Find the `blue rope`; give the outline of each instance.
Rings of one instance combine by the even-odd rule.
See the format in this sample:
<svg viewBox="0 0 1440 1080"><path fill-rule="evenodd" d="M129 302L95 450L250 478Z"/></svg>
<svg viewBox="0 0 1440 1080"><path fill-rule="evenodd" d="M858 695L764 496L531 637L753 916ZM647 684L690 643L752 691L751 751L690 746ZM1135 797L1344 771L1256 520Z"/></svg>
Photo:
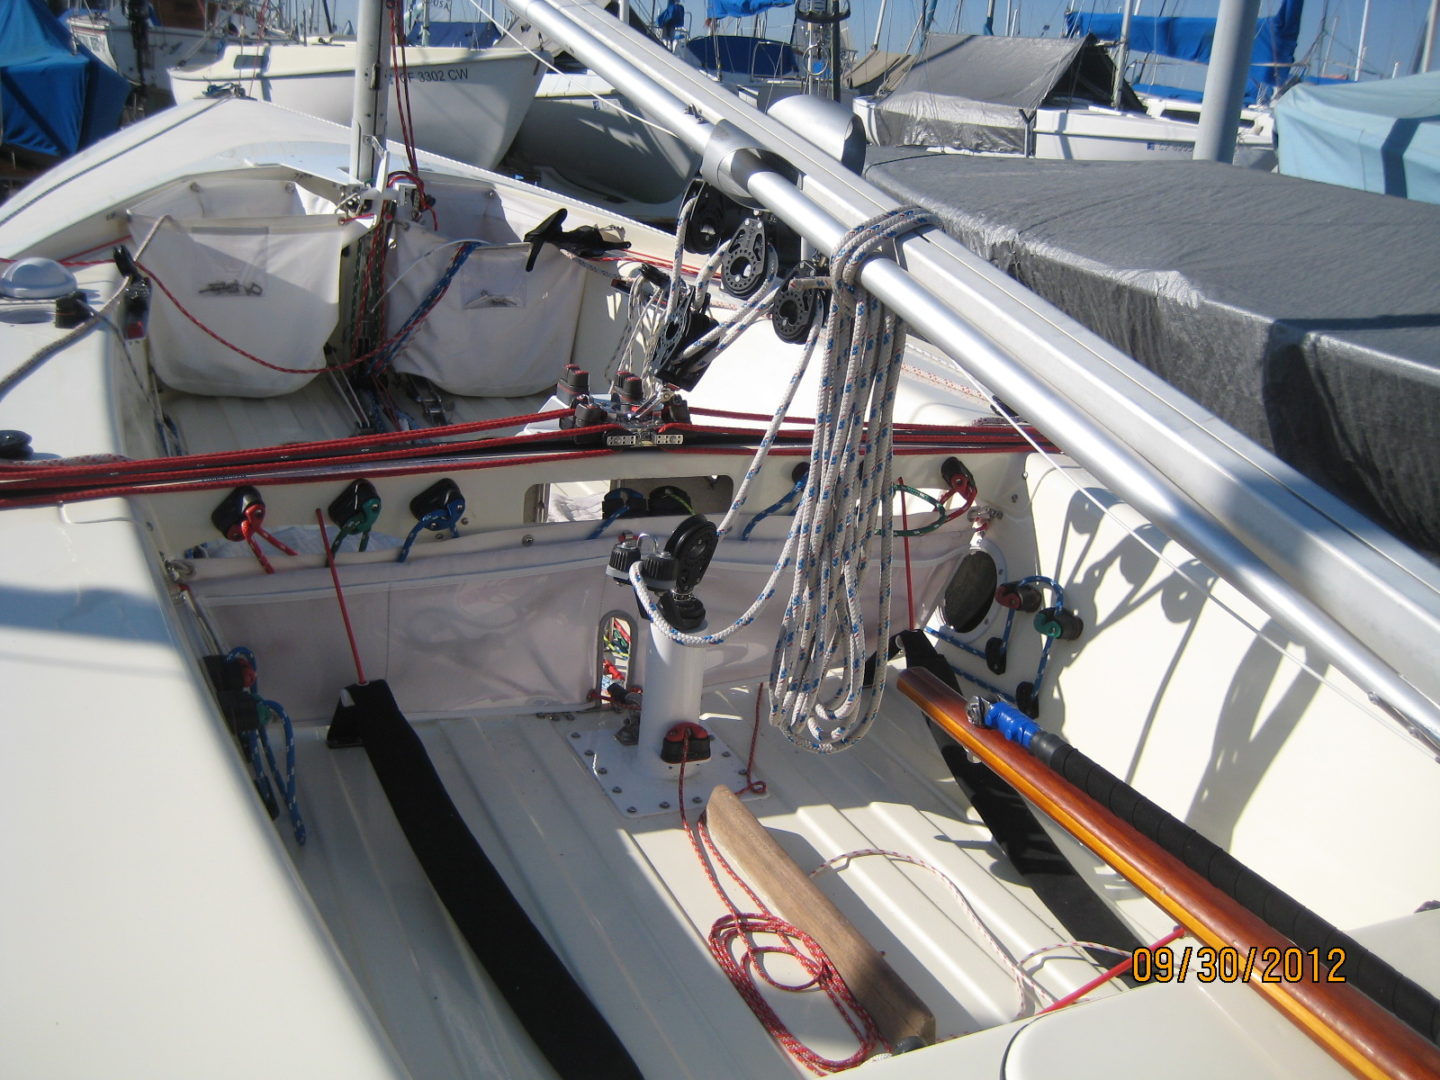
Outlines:
<svg viewBox="0 0 1440 1080"><path fill-rule="evenodd" d="M253 779L257 790L271 818L278 816L279 808L270 780L265 772L258 731L247 731L242 733L242 742L246 750L248 759L251 765Z"/></svg>
<svg viewBox="0 0 1440 1080"><path fill-rule="evenodd" d="M1048 587L1052 592L1054 599L1054 607L1062 610L1064 606L1064 592L1062 586L1054 579L1041 575L1032 575L1020 580L1016 585L1036 584ZM1038 696L1048 664L1049 656L1055 640L1046 634L1043 641L1036 674L1032 683L1034 693Z"/></svg>
<svg viewBox="0 0 1440 1080"><path fill-rule="evenodd" d="M1056 580L1043 575L1031 575L1014 582L1016 588L1027 585L1041 585L1051 590L1056 608L1064 608L1064 590ZM1032 686L1035 694L1039 694L1048 665L1048 661L1055 639L1043 634L1043 641ZM986 659L985 652L961 640L944 629L927 628L927 632L948 644L979 658ZM958 668L954 668L956 673L989 692L997 694L1014 703L1015 698L989 683ZM1000 638L1004 647L1008 648L1016 608L1007 608L1005 623Z"/></svg>
<svg viewBox="0 0 1440 1080"><path fill-rule="evenodd" d="M758 512L752 520L741 533L741 541L747 541L753 529L758 525L760 521L782 509L797 498L804 491L808 475L795 482L791 490L773 505Z"/></svg>
<svg viewBox="0 0 1440 1080"><path fill-rule="evenodd" d="M620 506L607 517L603 518L586 539L592 540L601 536L609 526L621 517L630 512L629 502L622 502ZM632 489L616 488L616 492L639 496L642 501L645 497Z"/></svg>
<svg viewBox="0 0 1440 1080"><path fill-rule="evenodd" d="M400 550L397 561L402 563L406 561L414 543L421 531L440 532L449 527L453 538L458 538L458 523L451 514L442 509L437 509L425 513L410 530Z"/></svg>
<svg viewBox="0 0 1440 1080"><path fill-rule="evenodd" d="M258 670L253 651L243 646L232 649L226 656L227 662L242 661L251 669L252 681L246 691L269 715L263 716L258 730L245 732L242 739L248 753L257 787L272 817L278 815L278 806L269 777L275 777L275 784L281 787L297 844L305 845L307 833L299 808L296 772L296 744L293 724L285 709L278 703L261 697L258 688ZM286 767L284 783L280 783L280 771L265 727L271 715L281 719L285 737ZM269 770L268 777L262 762L262 753Z"/></svg>
<svg viewBox="0 0 1440 1080"><path fill-rule="evenodd" d="M1013 704L1016 700L1012 694L984 680L951 663L951 668L957 676L979 687L985 692L996 695ZM927 627L927 632L944 642L983 659L984 653L943 630Z"/></svg>
<svg viewBox="0 0 1440 1080"><path fill-rule="evenodd" d="M601 520L594 530L590 533L587 539L592 540L601 536L610 525L628 512L628 507L622 506L609 516Z"/></svg>
<svg viewBox="0 0 1440 1080"><path fill-rule="evenodd" d="M303 846L307 839L307 831L303 821L298 803L296 772L296 744L293 724L285 709L273 700L260 699L260 704L281 720L285 737L286 767L284 790L286 806L291 822L296 843ZM262 742L271 773L278 776L277 766L268 736L262 727Z"/></svg>
<svg viewBox="0 0 1440 1080"><path fill-rule="evenodd" d="M395 356L406 347L416 328L445 294L453 280L472 252L484 245L476 241L468 241L459 245L447 268L404 322L393 344L373 361L370 366L374 372L388 367Z"/></svg>

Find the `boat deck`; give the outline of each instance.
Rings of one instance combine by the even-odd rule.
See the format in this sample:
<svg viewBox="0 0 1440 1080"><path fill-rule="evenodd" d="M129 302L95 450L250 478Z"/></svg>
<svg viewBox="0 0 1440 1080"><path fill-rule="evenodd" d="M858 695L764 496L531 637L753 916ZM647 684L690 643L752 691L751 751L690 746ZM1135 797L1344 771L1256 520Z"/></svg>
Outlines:
<svg viewBox="0 0 1440 1080"><path fill-rule="evenodd" d="M573 744L619 726L616 712L425 720L415 725L454 803L514 893L649 1076L771 1076L789 1073L786 1054L759 1025L705 948L706 933L725 910L703 872L676 811L629 813L614 803ZM363 751L326 749L323 726L301 731L298 770L310 838L296 861L340 948L415 1076L548 1075L534 1049L520 1040L414 859ZM884 736L822 759L789 746L770 725L762 725L754 768L767 794L746 804L803 871L845 852L879 848L927 861L955 884L1015 959L1068 938L1014 874L950 775L918 710L896 700ZM944 879L922 867L866 855L816 877L816 883L933 1011L940 1040L1007 1023L1018 1012L1017 986L980 938ZM709 763L686 786L687 810L719 783L739 789L753 722L753 692L739 689L707 696L704 725L736 751ZM855 1043L822 994L768 994L801 1039L831 1057L848 1057ZM1057 997L1083 983L1099 970L1090 959L1070 948L1026 967Z"/></svg>

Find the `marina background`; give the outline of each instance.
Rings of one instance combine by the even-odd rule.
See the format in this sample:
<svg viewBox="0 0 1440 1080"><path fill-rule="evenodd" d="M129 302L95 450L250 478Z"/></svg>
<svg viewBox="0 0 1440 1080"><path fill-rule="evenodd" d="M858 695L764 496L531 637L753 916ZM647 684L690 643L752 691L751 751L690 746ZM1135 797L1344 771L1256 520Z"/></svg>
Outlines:
<svg viewBox="0 0 1440 1080"><path fill-rule="evenodd" d="M1353 78L1363 30L1365 45L1361 79L1385 78L1417 72L1429 0L1370 0L1368 18L1365 14L1366 0L1306 0L1296 58L1310 58L1309 74ZM1062 36L1067 6L1082 11L1117 12L1122 8L1119 0L995 0L994 32L1006 31L1025 36ZM903 52L921 15L924 0L853 0L849 24L852 46L863 54L876 39L876 25L883 8L885 23L879 36L880 48ZM988 0L943 0L935 11L935 29L950 33L981 33L986 19ZM774 8L751 19L725 21L724 32L750 32L753 24L767 37L788 38L793 24L793 6ZM1219 0L1140 0L1137 15L1214 17ZM431 0L431 19L468 19L479 9L495 7L501 20L505 9L492 0ZM690 35L704 34L704 0L681 0L687 10ZM355 20L356 0L336 0L331 9L338 26ZM1271 15L1281 0L1263 0L1260 15ZM652 0L632 0L637 10L648 13Z"/></svg>

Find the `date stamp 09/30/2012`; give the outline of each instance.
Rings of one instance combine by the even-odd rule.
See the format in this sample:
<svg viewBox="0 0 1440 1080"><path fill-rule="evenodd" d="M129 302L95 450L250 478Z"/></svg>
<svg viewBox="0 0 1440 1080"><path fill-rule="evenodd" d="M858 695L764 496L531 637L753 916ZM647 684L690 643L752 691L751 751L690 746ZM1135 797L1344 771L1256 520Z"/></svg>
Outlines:
<svg viewBox="0 0 1440 1080"><path fill-rule="evenodd" d="M1183 981L1193 979L1202 983L1264 982L1268 983L1345 982L1344 967L1346 956L1344 948L1312 949L1249 946L1244 950L1231 947L1216 948L1206 945L1173 947L1164 945L1136 949L1132 955L1132 977L1139 983Z"/></svg>

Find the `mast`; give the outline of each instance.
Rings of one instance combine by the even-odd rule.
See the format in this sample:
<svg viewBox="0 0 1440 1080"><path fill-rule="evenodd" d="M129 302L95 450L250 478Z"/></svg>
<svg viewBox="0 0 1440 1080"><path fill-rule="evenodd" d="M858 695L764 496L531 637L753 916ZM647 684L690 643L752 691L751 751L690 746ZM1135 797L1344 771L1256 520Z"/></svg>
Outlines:
<svg viewBox="0 0 1440 1080"><path fill-rule="evenodd" d="M1421 65L1421 72L1429 72L1432 68L1434 57L1434 49L1437 33L1437 28L1440 28L1440 0L1431 0L1426 23Z"/></svg>
<svg viewBox="0 0 1440 1080"><path fill-rule="evenodd" d="M356 68L353 86L353 118L350 174L353 181L369 185L376 180L376 166L383 155L388 101L390 21L386 18L384 0L362 0L359 11Z"/></svg>
<svg viewBox="0 0 1440 1080"><path fill-rule="evenodd" d="M1120 38L1115 58L1115 76L1110 104L1116 109L1120 108L1125 69L1127 64L1131 22L1134 4L1131 0L1124 0Z"/></svg>
<svg viewBox="0 0 1440 1080"><path fill-rule="evenodd" d="M1211 57L1204 89L1201 118L1193 154L1194 159L1232 163L1244 96L1245 82L1252 53L1260 0L1221 0Z"/></svg>
<svg viewBox="0 0 1440 1080"><path fill-rule="evenodd" d="M1355 66L1352 77L1352 81L1359 81L1363 67L1366 51L1366 42L1370 10L1370 0L1365 0L1362 9L1361 23L1358 48Z"/></svg>

